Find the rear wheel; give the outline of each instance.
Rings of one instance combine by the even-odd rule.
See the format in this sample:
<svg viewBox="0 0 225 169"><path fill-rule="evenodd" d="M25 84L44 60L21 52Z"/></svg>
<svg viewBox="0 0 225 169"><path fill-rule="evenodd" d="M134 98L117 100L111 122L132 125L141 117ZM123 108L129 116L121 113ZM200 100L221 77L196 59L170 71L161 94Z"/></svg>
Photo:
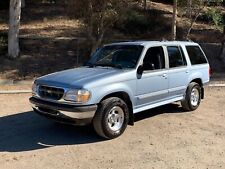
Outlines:
<svg viewBox="0 0 225 169"><path fill-rule="evenodd" d="M117 137L121 135L125 130L127 126L129 118L129 114L127 105L126 104L122 99L116 97L112 97L102 101L99 106L93 119L93 125L95 130L97 134L103 137L108 139L112 139Z"/></svg>
<svg viewBox="0 0 225 169"><path fill-rule="evenodd" d="M191 82L193 83L190 83L187 89L186 93L185 100L181 101L181 104L184 110L188 111L192 111L197 109L199 107L201 100L201 88L199 84L195 82Z"/></svg>

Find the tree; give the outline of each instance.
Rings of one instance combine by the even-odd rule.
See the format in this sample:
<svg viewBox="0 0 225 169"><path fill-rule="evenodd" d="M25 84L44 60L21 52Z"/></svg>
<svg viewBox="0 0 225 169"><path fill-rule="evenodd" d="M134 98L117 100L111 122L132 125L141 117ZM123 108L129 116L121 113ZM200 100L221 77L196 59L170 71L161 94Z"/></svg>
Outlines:
<svg viewBox="0 0 225 169"><path fill-rule="evenodd" d="M194 0L196 1L190 0L180 0L178 5L179 7L179 15L184 16L186 17L187 21L187 29L185 37L185 39L189 39L190 34L196 21L200 15L204 10L207 4L205 0Z"/></svg>
<svg viewBox="0 0 225 169"><path fill-rule="evenodd" d="M21 7L24 8L25 8L25 0L21 0Z"/></svg>
<svg viewBox="0 0 225 169"><path fill-rule="evenodd" d="M179 15L187 17L188 22L187 27L187 31L185 37L187 39L189 39L190 34L196 21L201 14L204 13L206 14L208 18L212 19L215 25L217 26L222 23L221 22L222 15L220 10L216 9L215 7L211 7L209 1L203 0L194 0L196 1L190 0L180 0L178 5L179 7ZM213 3L217 4L221 2L221 0L213 0L215 1L211 1L211 3Z"/></svg>
<svg viewBox="0 0 225 169"><path fill-rule="evenodd" d="M69 6L70 6L74 5L72 9L75 17L82 18L85 24L87 32L87 35L88 41L91 45L91 51L94 52L101 44L104 37L105 33L109 28L113 26L115 22L119 19L122 14L127 11L129 4L129 0L87 0L83 1L77 0L69 0L72 2L69 2Z"/></svg>
<svg viewBox="0 0 225 169"><path fill-rule="evenodd" d="M151 0L148 0L148 4L147 5L147 0L143 0L143 2L144 10L148 10L146 9L151 8Z"/></svg>
<svg viewBox="0 0 225 169"><path fill-rule="evenodd" d="M191 18L192 16L192 0L187 0L187 9L186 14L188 18Z"/></svg>
<svg viewBox="0 0 225 169"><path fill-rule="evenodd" d="M205 3L203 1L199 1L199 4L197 5L196 6L194 9L191 9L191 14L189 20L190 20L190 24L187 30L186 37L184 38L189 39L190 34L192 29L193 29L194 24L200 15L202 11L203 11L205 7Z"/></svg>
<svg viewBox="0 0 225 169"><path fill-rule="evenodd" d="M143 3L144 7L144 10L147 10L147 0L145 0L143 1L144 5Z"/></svg>
<svg viewBox="0 0 225 169"><path fill-rule="evenodd" d="M172 39L175 40L176 40L176 36L177 22L177 0L174 0L173 3L173 11L172 26Z"/></svg>
<svg viewBox="0 0 225 169"><path fill-rule="evenodd" d="M16 58L18 57L20 52L19 45L19 28L20 24L21 8L21 0L10 0L9 18L9 24L8 41L8 56L11 58Z"/></svg>

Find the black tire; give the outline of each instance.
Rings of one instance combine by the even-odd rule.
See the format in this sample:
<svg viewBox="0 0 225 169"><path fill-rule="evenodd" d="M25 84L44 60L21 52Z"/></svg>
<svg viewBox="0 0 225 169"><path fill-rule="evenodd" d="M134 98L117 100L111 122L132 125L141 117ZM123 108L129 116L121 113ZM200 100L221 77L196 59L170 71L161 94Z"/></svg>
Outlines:
<svg viewBox="0 0 225 169"><path fill-rule="evenodd" d="M102 101L99 105L92 122L95 130L97 134L104 138L111 139L115 138L121 135L125 130L127 126L129 119L129 112L128 108L126 104L122 99L116 97L112 97ZM119 120L118 119L122 119L120 125L121 123L121 127L116 131L112 130L109 126L109 117L113 109L115 109L116 107L118 110L119 108L121 116L123 112L123 119L122 117L117 119L118 121L114 122L117 123L118 123Z"/></svg>
<svg viewBox="0 0 225 169"><path fill-rule="evenodd" d="M184 110L187 111L192 111L196 110L199 106L201 101L201 88L199 84L195 82L191 82L188 87L186 91L185 99L181 101L181 104ZM191 96L192 92L197 92L198 94L198 99L195 100L197 101L194 101L196 102L192 101L192 97ZM192 103L194 102L195 104Z"/></svg>

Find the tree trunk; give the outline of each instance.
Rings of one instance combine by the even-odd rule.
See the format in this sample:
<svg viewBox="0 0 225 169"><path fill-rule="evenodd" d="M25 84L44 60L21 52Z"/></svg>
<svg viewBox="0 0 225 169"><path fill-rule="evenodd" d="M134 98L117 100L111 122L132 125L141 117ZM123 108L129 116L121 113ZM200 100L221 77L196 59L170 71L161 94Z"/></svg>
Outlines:
<svg viewBox="0 0 225 169"><path fill-rule="evenodd" d="M89 12L90 16L89 15L88 32L88 38L91 43L91 53L92 55L101 44L104 36L105 30L106 32L107 27L108 26L104 25L104 16L106 8L107 2L108 1L104 1L102 5L102 10L99 17L99 21L97 25L94 28L93 13L93 7L90 0L89 8ZM94 33L94 29L96 30L96 34Z"/></svg>
<svg viewBox="0 0 225 169"><path fill-rule="evenodd" d="M177 0L174 0L173 3L174 3L173 6L173 11L172 26L172 39L175 40L176 40L176 36L177 22Z"/></svg>
<svg viewBox="0 0 225 169"><path fill-rule="evenodd" d="M18 57L20 52L19 45L19 28L20 24L21 8L21 0L10 0L9 19L9 24L8 41L8 56L11 58L16 58Z"/></svg>
<svg viewBox="0 0 225 169"><path fill-rule="evenodd" d="M93 52L93 44L95 43L95 39L93 35L93 23L94 25L93 16L93 8L91 0L88 0L88 9L87 13L88 13L87 21L88 19L87 24L87 37L89 44L90 42L91 48L91 55Z"/></svg>
<svg viewBox="0 0 225 169"><path fill-rule="evenodd" d="M95 53L97 49L98 49L102 42L104 35L104 33L101 33L101 34L92 46L91 54L92 53L93 55L94 51Z"/></svg>
<svg viewBox="0 0 225 169"><path fill-rule="evenodd" d="M104 27L103 21L104 22L103 16L101 16L100 19L99 27L96 29L100 30L97 32L97 36L93 39L94 41L92 43L92 48L91 52L94 53L101 44L104 36L105 30L106 32L107 27Z"/></svg>
<svg viewBox="0 0 225 169"><path fill-rule="evenodd" d="M192 17L192 0L187 0L187 14L186 12L187 17L191 19Z"/></svg>
<svg viewBox="0 0 225 169"><path fill-rule="evenodd" d="M147 10L147 0L144 0L144 5L143 3L144 9L145 10Z"/></svg>
<svg viewBox="0 0 225 169"><path fill-rule="evenodd" d="M204 4L201 8L200 6L198 10L195 14L195 15L194 19L192 15L190 19L191 19L191 22L189 27L187 31L186 38L188 41L189 37L189 36L193 28L194 24L198 18L205 7L205 6Z"/></svg>
<svg viewBox="0 0 225 169"><path fill-rule="evenodd" d="M25 0L21 0L21 7L24 8L25 8Z"/></svg>

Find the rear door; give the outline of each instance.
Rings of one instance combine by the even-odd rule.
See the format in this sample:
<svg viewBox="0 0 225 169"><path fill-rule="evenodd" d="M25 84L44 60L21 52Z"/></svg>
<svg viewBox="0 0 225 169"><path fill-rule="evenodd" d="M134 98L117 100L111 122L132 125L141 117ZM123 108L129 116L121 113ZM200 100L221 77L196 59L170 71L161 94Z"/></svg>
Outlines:
<svg viewBox="0 0 225 169"><path fill-rule="evenodd" d="M169 62L168 78L169 84L169 95L170 99L183 96L185 93L187 87L189 71L187 66L187 62L182 49L180 46L167 46L167 50Z"/></svg>

